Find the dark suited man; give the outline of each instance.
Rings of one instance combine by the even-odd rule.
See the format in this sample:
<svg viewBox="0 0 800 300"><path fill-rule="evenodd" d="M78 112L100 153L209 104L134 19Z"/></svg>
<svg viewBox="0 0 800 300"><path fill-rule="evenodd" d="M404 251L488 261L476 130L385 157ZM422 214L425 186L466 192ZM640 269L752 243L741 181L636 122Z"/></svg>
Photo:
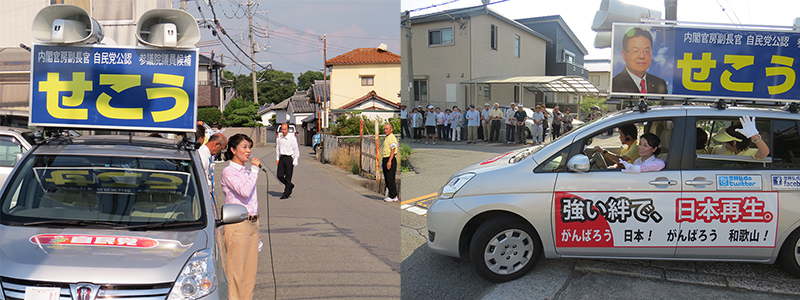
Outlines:
<svg viewBox="0 0 800 300"><path fill-rule="evenodd" d="M623 46L622 54L627 68L612 78L612 92L637 93L647 93L668 94L666 82L662 79L652 74L647 73L652 61L652 52L653 38L649 31L644 30L640 28L632 28L626 32L622 42Z"/></svg>

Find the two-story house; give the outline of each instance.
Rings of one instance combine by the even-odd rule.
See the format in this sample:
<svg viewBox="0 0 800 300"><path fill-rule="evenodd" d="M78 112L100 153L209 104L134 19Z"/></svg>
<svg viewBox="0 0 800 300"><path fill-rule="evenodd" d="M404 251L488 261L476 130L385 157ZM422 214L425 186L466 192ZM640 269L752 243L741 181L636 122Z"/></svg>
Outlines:
<svg viewBox="0 0 800 300"><path fill-rule="evenodd" d="M548 76L579 76L588 79L589 73L584 67L584 56L588 54L587 50L560 15L554 15L548 16L518 19L516 21L550 38L551 42L547 44L546 53L546 69L545 74ZM569 104L577 104L579 100L579 95L570 93L564 93L546 92L544 95L544 101L550 108L557 103L571 107Z"/></svg>
<svg viewBox="0 0 800 300"><path fill-rule="evenodd" d="M350 111L360 111L369 116L377 116L385 119L392 116L399 111L400 96L399 98L400 87L401 61L400 56L387 50L385 43L377 48L359 48L330 59L325 64L331 68L330 91L330 111L335 115Z"/></svg>
<svg viewBox="0 0 800 300"><path fill-rule="evenodd" d="M561 59L555 59L556 52L570 54L567 58L570 67L580 68L586 50L558 16L552 31L543 26L543 31L556 33L551 37L494 11L486 6L476 6L411 17L406 16L401 23L401 29L407 38L402 40L404 60L401 95L403 103L411 107L431 104L444 109L455 105L463 108L471 104L479 106L496 102L506 106L511 102L521 103L527 106L556 101L560 97L580 99L583 95L597 92L593 85L579 72L550 72L551 68L558 69Z"/></svg>
<svg viewBox="0 0 800 300"><path fill-rule="evenodd" d="M484 77L545 75L545 65L546 46L551 40L545 36L484 6L477 6L412 17L404 21L405 35L411 35L411 45L408 45L408 39L402 39L403 57L411 46L413 67L413 95L409 95L409 89L403 88L401 94L404 103L411 107L430 104L440 107L451 107L455 105L463 108L470 104L482 105L486 102L499 102L505 105L513 101L517 102L524 98L533 100L535 96L532 92L511 84L464 84L463 82ZM409 78L408 74L409 68L404 65L402 86L408 87Z"/></svg>

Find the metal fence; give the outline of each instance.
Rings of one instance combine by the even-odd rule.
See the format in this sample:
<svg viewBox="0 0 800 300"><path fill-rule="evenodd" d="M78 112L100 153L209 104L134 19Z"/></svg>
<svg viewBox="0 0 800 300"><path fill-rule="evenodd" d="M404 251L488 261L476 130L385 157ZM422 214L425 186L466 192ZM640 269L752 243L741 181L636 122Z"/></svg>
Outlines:
<svg viewBox="0 0 800 300"><path fill-rule="evenodd" d="M366 173L375 176L377 171L375 166L379 166L380 162L376 160L376 150L375 137L372 135L361 138L359 144L359 136L335 136L327 134L323 134L323 145L322 156L323 162L328 163L333 162L338 152L345 151L355 161L360 162L360 168L362 173ZM386 135L381 135L378 142L380 148L380 143L382 143ZM396 171L400 172L399 165ZM397 154L399 158L399 148Z"/></svg>

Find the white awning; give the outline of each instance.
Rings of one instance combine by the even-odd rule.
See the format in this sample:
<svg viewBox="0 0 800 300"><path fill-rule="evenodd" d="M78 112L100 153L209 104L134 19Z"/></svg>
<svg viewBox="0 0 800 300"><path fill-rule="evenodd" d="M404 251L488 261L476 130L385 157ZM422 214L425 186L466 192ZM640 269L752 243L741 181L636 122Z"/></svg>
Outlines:
<svg viewBox="0 0 800 300"><path fill-rule="evenodd" d="M582 77L578 76L514 76L510 77L483 77L460 82L462 84L511 84L520 85L526 88L542 92L580 93L583 94L595 94L600 93L598 89L593 83Z"/></svg>

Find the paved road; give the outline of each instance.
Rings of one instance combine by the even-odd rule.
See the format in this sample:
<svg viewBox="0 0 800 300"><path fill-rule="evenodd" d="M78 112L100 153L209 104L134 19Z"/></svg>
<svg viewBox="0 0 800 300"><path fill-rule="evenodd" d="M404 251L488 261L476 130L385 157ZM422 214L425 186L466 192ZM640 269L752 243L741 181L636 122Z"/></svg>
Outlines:
<svg viewBox="0 0 800 300"><path fill-rule="evenodd" d="M408 158L417 173L403 175L401 191L404 200L401 214L402 299L686 299L709 298L732 299L797 299L800 294L800 279L793 277L776 266L750 263L687 262L630 260L561 259L541 259L531 273L517 280L501 284L492 284L479 277L465 259L447 257L431 253L425 244L427 233L425 226L425 213L432 197L453 173L467 166L498 154L519 148L506 145L470 145L449 143L434 145L412 143L412 148L417 152ZM614 137L608 137L609 143L619 140Z"/></svg>
<svg viewBox="0 0 800 300"><path fill-rule="evenodd" d="M310 148L301 146L302 157L294 172L295 189L290 199L280 200L284 186L275 178L276 165L267 163L271 176L260 174L258 184L262 239L264 246L258 257L258 272L254 299L273 299L275 290L270 259L269 237L271 232L272 252L277 290L277 299L396 299L400 297L400 268L399 203L385 203L380 196L346 180L346 173L331 165L324 165L313 160ZM272 162L275 156L274 144L269 144L265 147L253 149L252 157L262 158L266 162ZM215 174L219 174L228 163L217 163ZM221 185L217 182L216 191L222 191ZM218 197L218 202L224 202L224 198Z"/></svg>

